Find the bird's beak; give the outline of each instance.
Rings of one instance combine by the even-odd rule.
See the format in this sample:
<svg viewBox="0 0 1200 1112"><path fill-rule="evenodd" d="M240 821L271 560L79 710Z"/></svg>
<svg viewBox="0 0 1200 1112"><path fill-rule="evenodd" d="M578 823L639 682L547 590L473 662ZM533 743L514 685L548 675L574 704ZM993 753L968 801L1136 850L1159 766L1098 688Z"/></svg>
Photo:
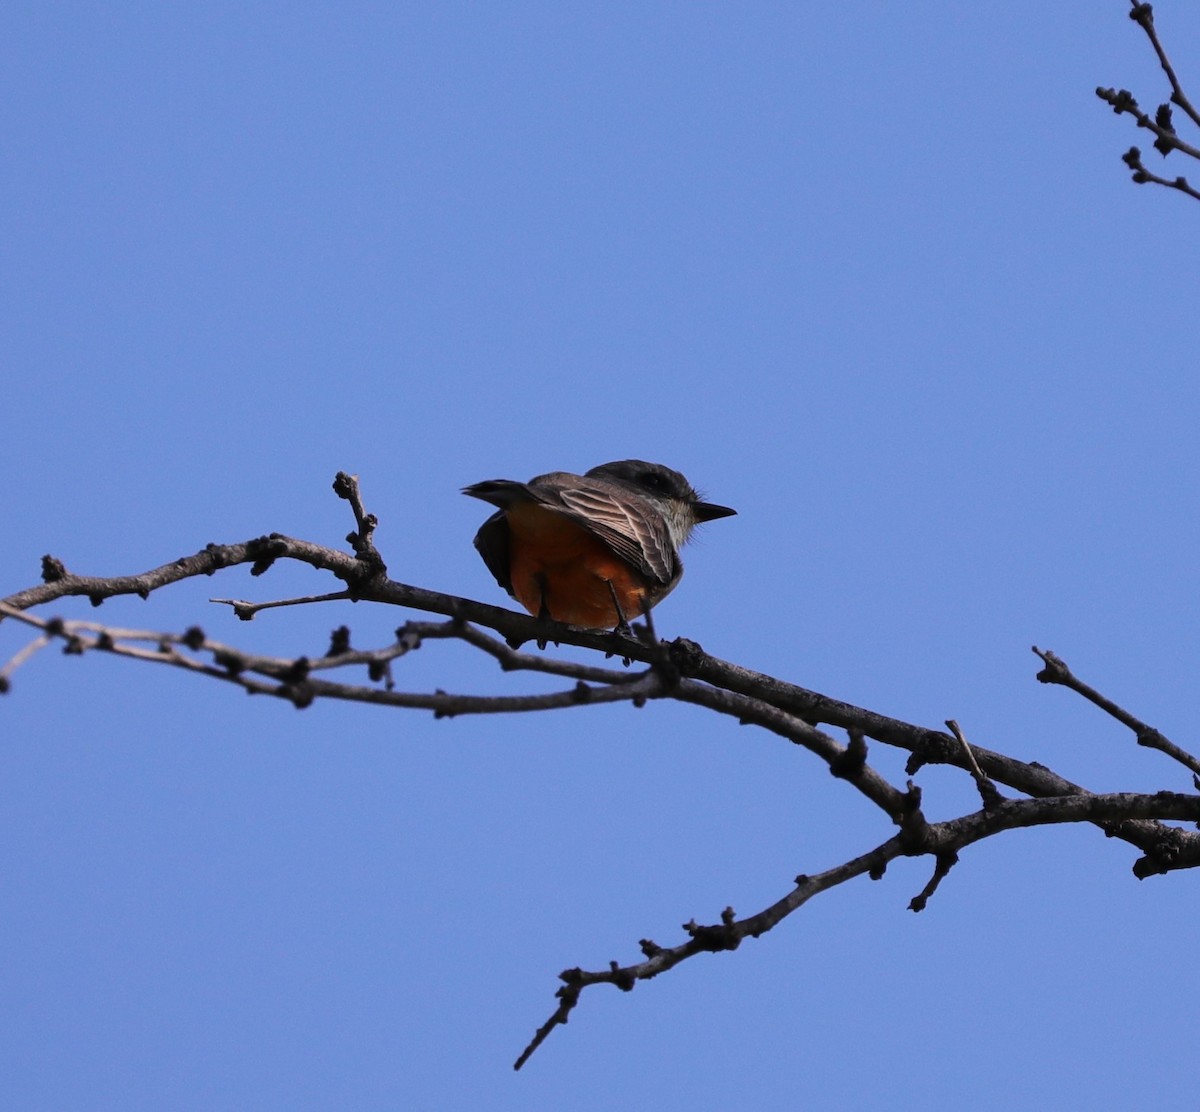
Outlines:
<svg viewBox="0 0 1200 1112"><path fill-rule="evenodd" d="M692 508L698 522L704 522L735 515L737 511L731 508L706 502L696 502Z"/></svg>

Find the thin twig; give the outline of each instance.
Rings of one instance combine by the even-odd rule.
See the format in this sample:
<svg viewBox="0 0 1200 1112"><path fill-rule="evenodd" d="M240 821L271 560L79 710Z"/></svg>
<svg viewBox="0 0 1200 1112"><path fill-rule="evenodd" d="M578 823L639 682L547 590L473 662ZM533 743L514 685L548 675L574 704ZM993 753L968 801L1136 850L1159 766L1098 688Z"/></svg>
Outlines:
<svg viewBox="0 0 1200 1112"><path fill-rule="evenodd" d="M358 663L382 663L407 653L411 647L400 643L371 653L348 653L313 660L303 657L292 659L249 654L220 643L206 640L198 648L212 655L212 664L178 651L178 646L186 643L181 635L160 635L156 650L141 649L115 640L89 637L74 630L71 623L64 623L64 632L79 637L79 652L100 648L114 655L173 666L235 684L253 693L271 694L305 708L318 698L432 711L438 719L467 714L522 713L622 701L644 701L661 695L661 683L651 670L631 682L594 687L580 681L564 691L510 696L484 696L448 693L440 690L429 693L400 692L389 688L327 681L315 677L317 671Z"/></svg>
<svg viewBox="0 0 1200 1112"><path fill-rule="evenodd" d="M1160 64L1172 88L1171 100L1187 114L1196 125L1200 127L1200 115L1187 97L1159 39L1155 27L1151 3L1141 3L1136 0L1131 0L1130 18L1144 30L1159 60Z"/></svg>
<svg viewBox="0 0 1200 1112"><path fill-rule="evenodd" d="M1153 116L1142 110L1133 95L1126 89L1098 87L1095 94L1106 102L1116 114L1131 114L1140 128L1145 128L1155 136L1153 147L1165 157L1177 150L1190 157L1200 159L1200 148L1179 138L1173 118L1172 104L1181 109L1195 125L1200 126L1200 115L1187 96L1157 34L1151 4L1131 0L1130 18L1143 29L1171 86L1170 102L1160 104ZM1140 149L1134 145L1121 157L1131 172L1132 181L1137 184L1153 183L1176 191L1200 201L1200 191L1190 185L1186 177L1179 175L1172 178L1152 172L1144 166Z"/></svg>
<svg viewBox="0 0 1200 1112"><path fill-rule="evenodd" d="M942 881L958 861L958 854L952 851L936 855L934 871L930 879L919 894L910 901L908 909L916 913L923 911L926 907L929 900L936 891Z"/></svg>
<svg viewBox="0 0 1200 1112"><path fill-rule="evenodd" d="M351 592L346 590L326 594L257 602L225 598L209 598L209 603L229 605L240 620L249 621L258 613L265 610L276 608L330 601L356 600L356 596Z"/></svg>
<svg viewBox="0 0 1200 1112"><path fill-rule="evenodd" d="M11 687L11 676L18 668L39 651L51 643L50 636L42 635L30 641L11 657L0 670L0 694L7 693Z"/></svg>
<svg viewBox="0 0 1200 1112"><path fill-rule="evenodd" d="M559 1005L514 1062L514 1069L519 1070L555 1028L566 1023L583 990L593 984L608 983L628 991L640 980L649 980L697 954L734 950L745 937L756 938L767 932L814 896L855 877L868 873L881 875L889 861L904 854L898 835L869 852L821 874L797 877L794 888L782 898L758 913L740 921L724 915L720 924L701 927L692 922L684 926L690 939L674 947L663 948L645 939L640 946L647 960L630 966L621 966L614 961L605 971L590 972L577 968L564 971L559 977L564 983L557 993Z"/></svg>
<svg viewBox="0 0 1200 1112"><path fill-rule="evenodd" d="M1043 661L1045 666L1035 677L1043 683L1065 686L1080 695L1131 730L1135 735L1139 745L1157 750L1191 770L1193 774L1200 775L1200 760L1168 739L1157 729L1148 725L1076 677L1064 661L1053 652L1040 650L1036 645L1031 648Z"/></svg>
<svg viewBox="0 0 1200 1112"><path fill-rule="evenodd" d="M1170 120L1169 109L1157 117L1151 117L1141 109L1137 101L1128 90L1099 87L1095 90L1097 96L1110 105L1116 115L1127 114L1134 116L1138 127L1148 129L1155 137L1155 146L1164 156L1176 149L1193 158L1200 159L1200 149L1179 138Z"/></svg>
<svg viewBox="0 0 1200 1112"><path fill-rule="evenodd" d="M358 476L339 471L336 475L333 484L333 490L338 496L350 502L356 521L357 529L346 536L347 542L351 544L356 556L366 569L367 579L386 576L386 566L373 541L373 535L378 523L375 515L367 512L361 496Z"/></svg>
<svg viewBox="0 0 1200 1112"><path fill-rule="evenodd" d="M946 725L962 745L964 751L970 766L970 770L975 781L985 809L992 807L1004 801L1004 797L989 778L982 771L976 759L971 747L956 720L946 720Z"/></svg>
<svg viewBox="0 0 1200 1112"><path fill-rule="evenodd" d="M1157 184L1176 190L1200 201L1200 191L1191 186L1186 177L1181 175L1171 180L1147 170L1142 162L1140 149L1135 146L1130 148L1122 158L1132 172L1131 180L1138 184L1150 183Z"/></svg>

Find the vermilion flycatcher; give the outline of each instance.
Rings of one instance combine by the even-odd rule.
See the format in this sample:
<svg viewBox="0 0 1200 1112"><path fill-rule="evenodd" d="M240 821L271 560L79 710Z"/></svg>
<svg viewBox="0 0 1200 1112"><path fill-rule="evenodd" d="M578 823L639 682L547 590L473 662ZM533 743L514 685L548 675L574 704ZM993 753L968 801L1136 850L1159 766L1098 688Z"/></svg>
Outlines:
<svg viewBox="0 0 1200 1112"><path fill-rule="evenodd" d="M554 471L524 483L508 480L481 481L462 490L499 508L479 529L473 543L501 587L533 614L592 629L626 628L630 619L644 615L677 585L684 569L678 552L698 523L736 514L735 510L703 501L682 474L662 465L638 460L626 460L599 465L583 475Z"/></svg>

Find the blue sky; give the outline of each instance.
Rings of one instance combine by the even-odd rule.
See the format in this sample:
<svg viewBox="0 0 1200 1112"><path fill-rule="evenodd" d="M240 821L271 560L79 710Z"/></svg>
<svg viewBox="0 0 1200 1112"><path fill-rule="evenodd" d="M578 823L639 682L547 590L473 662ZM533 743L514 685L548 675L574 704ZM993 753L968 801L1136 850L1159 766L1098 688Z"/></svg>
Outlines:
<svg viewBox="0 0 1200 1112"><path fill-rule="evenodd" d="M1064 690L1038 686L1031 643L1056 650L1083 676L1187 747L1198 656L1195 279L1200 205L1129 181L1118 156L1141 137L1093 97L1096 84L1126 86L1152 106L1166 88L1123 3L1001 4L563 4L21 5L6 12L0 46L4 149L0 183L5 424L0 593L34 583L44 551L81 573L120 574L273 530L339 545L352 521L328 487L337 469L358 472L393 577L494 602L504 601L469 542L485 511L460 486L637 456L668 462L740 516L704 528L681 586L656 612L660 632L846 700L931 727L956 717L973 741L1045 764L1096 790L1191 790L1188 776ZM435 1109L1193 1107L1195 878L1132 879L1133 850L1087 829L1021 832L970 849L921 916L904 909L928 877L925 861L829 893L738 953L696 960L627 995L596 988L518 1076L509 1064L552 1008L558 970L636 958L638 938L677 942L683 921L758 910L791 884L884 840L882 817L802 751L683 706L588 708L552 716L467 720L331 705L298 711L168 671L44 653L21 669L1 706L0 1086L20 1109ZM206 601L213 594L265 598L325 587L303 571L279 569L256 581L241 571L102 609L113 624L206 631L261 650L312 654L346 621L359 645L382 644L407 614L349 607L266 613L247 627ZM486 692L529 688L459 647L428 645L398 668L402 687ZM1200 90L1200 12L1163 1L1157 21L1181 71ZM934 818L974 807L963 775L926 768L919 777ZM898 782L903 761L879 748L878 766ZM24 639L6 622L0 650L11 655Z"/></svg>

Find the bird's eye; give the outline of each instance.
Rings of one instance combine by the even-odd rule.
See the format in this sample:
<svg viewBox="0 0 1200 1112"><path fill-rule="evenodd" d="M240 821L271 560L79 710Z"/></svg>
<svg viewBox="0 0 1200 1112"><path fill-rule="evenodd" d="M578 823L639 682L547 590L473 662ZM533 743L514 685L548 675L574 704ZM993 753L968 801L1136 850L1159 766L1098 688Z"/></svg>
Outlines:
<svg viewBox="0 0 1200 1112"><path fill-rule="evenodd" d="M641 484L655 490L661 490L665 489L665 484L662 476L656 472L650 471L646 471L641 474L640 479Z"/></svg>

